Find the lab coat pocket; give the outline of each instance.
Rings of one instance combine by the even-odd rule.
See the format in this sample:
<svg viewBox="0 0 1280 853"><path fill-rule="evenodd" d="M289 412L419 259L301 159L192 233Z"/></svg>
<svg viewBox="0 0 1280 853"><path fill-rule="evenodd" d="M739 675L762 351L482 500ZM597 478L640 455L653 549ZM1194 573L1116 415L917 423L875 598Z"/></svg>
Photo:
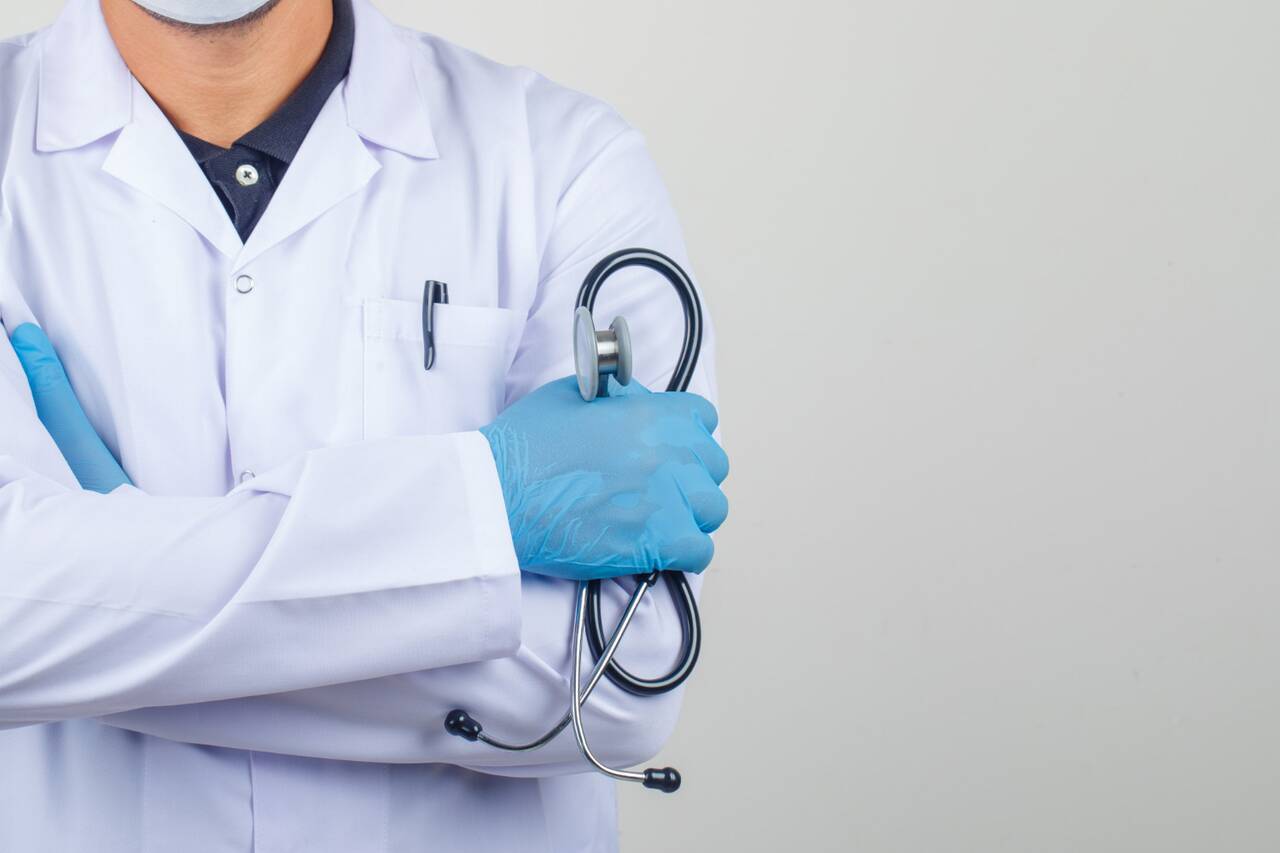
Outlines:
<svg viewBox="0 0 1280 853"><path fill-rule="evenodd" d="M434 307L435 362L429 371L425 369L421 302L371 297L363 302L364 344L364 436L369 439L414 434L435 434L475 429L492 421L503 405L506 374L518 344L520 323L514 310L442 304Z"/></svg>

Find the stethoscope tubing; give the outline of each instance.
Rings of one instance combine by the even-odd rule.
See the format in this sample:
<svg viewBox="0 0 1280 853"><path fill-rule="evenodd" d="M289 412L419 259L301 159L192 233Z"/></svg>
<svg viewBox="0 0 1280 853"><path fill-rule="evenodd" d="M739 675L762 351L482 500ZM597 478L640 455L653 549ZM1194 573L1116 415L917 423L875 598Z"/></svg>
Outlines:
<svg viewBox="0 0 1280 853"><path fill-rule="evenodd" d="M638 266L653 269L669 281L679 298L684 315L684 336L675 369L667 385L666 391L687 391L699 358L703 334L703 318L700 300L692 280L682 267L667 255L648 249L625 249L613 253L599 261L586 276L579 290L576 306L594 311L595 302L606 280L615 273L628 267ZM656 696L673 690L689 677L697 663L701 648L701 626L699 609L685 574L679 571L663 571L662 576L680 616L682 632L682 647L676 663L670 671L656 678L641 678L629 672L615 659L606 666L605 675L620 689L637 696ZM586 624L588 641L595 656L600 657L605 647L601 601L601 581L590 581Z"/></svg>
<svg viewBox="0 0 1280 853"><path fill-rule="evenodd" d="M574 712L573 705L581 706L585 703L603 676L605 669L612 660L632 620L639 608L648 590L655 584L659 573L654 572L642 579L630 596L628 603L603 652L594 666L585 688L580 688L581 652L579 640L585 632L585 606L583 602L588 582L579 582L573 627L575 671L579 683L574 685L573 693L578 699L557 723L537 739L521 744L513 744L492 737L481 731L476 739L500 750L516 752L530 751L540 748L553 739L571 724Z"/></svg>

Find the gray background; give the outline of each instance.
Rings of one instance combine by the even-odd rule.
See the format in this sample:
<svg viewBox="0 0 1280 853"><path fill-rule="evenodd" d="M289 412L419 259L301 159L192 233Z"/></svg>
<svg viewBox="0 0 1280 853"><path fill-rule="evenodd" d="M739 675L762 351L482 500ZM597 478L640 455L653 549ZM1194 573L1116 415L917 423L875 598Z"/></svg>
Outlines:
<svg viewBox="0 0 1280 853"><path fill-rule="evenodd" d="M735 469L729 487L734 509L705 595L706 651L679 730L663 758L684 770L687 787L674 798L627 788L623 795L624 850L853 851L1273 851L1280 848L1280 672L1276 669L1280 482L1276 251L1280 6L1261 2L923 2L516 0L382 3L394 18L605 98L645 132L677 201L719 331L722 408ZM56 0L3 5L0 31L27 30L52 18Z"/></svg>

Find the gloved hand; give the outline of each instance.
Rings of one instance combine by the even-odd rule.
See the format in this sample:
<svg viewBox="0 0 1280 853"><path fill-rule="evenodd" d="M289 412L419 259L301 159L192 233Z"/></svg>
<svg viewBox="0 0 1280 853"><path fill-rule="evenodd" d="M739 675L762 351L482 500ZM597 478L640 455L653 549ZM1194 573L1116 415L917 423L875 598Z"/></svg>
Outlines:
<svg viewBox="0 0 1280 853"><path fill-rule="evenodd" d="M573 579L597 579L669 569L700 573L710 562L714 548L709 536L727 517L727 501L719 486L728 474L728 457L712 437L718 419L714 407L702 397L687 393L651 393L638 383L622 386L610 378L610 396L587 403L580 397L574 377L549 382L509 407L490 425L481 429L491 446L504 492L511 531L520 565L525 571Z"/></svg>
<svg viewBox="0 0 1280 853"><path fill-rule="evenodd" d="M130 480L90 423L72 389L62 364L44 331L32 323L24 323L12 331L10 340L27 377L34 399L38 417L53 439L81 485L84 489L106 494Z"/></svg>

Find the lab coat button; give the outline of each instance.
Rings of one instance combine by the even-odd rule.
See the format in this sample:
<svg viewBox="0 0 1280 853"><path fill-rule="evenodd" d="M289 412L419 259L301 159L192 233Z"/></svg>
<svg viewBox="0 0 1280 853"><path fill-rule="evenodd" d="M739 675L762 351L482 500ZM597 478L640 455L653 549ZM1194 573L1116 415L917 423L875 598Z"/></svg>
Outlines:
<svg viewBox="0 0 1280 853"><path fill-rule="evenodd" d="M236 290L242 294L246 294L252 291L254 287L254 279L248 275L241 275L236 278L235 283Z"/></svg>
<svg viewBox="0 0 1280 853"><path fill-rule="evenodd" d="M253 165L246 163L237 167L235 174L237 182L244 187L254 186L259 181L259 172Z"/></svg>
<svg viewBox="0 0 1280 853"><path fill-rule="evenodd" d="M251 480L257 475L250 469L245 469L240 473L239 480L240 483L245 483Z"/></svg>

